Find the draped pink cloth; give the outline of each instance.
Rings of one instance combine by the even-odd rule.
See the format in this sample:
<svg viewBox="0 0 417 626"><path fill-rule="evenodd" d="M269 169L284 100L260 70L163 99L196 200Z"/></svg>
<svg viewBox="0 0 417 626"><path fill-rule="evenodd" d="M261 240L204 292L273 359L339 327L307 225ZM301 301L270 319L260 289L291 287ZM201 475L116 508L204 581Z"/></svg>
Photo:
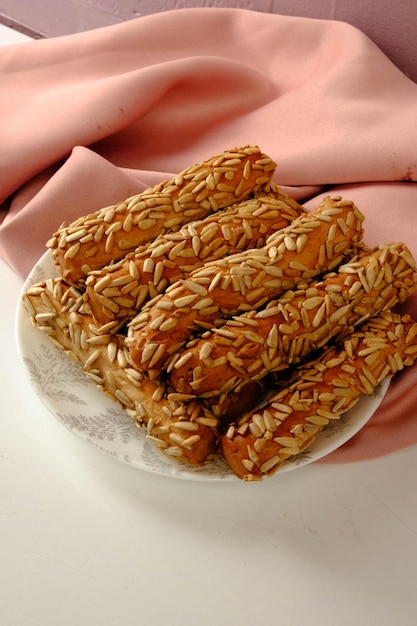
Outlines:
<svg viewBox="0 0 417 626"><path fill-rule="evenodd" d="M417 85L400 72L372 41L349 24L234 9L201 8L169 11L88 32L0 48L0 201L1 205L0 254L24 278L44 251L46 241L59 224L123 199L203 159L238 145L256 144L278 162L275 181L312 209L323 195L336 194L354 200L365 216L366 242L371 245L403 240L417 257L417 179ZM327 462L351 461L381 455L417 442L417 366L396 376L380 408L356 437L326 458ZM402 308L417 316L417 295Z"/></svg>

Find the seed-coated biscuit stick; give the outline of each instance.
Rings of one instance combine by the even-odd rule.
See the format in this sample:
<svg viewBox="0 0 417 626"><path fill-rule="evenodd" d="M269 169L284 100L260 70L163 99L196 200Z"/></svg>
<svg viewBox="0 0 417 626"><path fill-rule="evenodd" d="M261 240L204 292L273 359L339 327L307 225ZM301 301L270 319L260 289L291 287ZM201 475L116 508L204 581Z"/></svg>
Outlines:
<svg viewBox="0 0 417 626"><path fill-rule="evenodd" d="M33 324L47 335L53 344L80 363L85 374L100 390L120 405L139 427L146 429L148 439L159 447L168 457L195 465L201 465L216 451L217 429L218 419L202 404L195 401L184 401L184 394L169 393L159 381L146 379L130 364L128 351L124 344L124 337L117 334L97 334L90 317L83 312L82 294L75 287L66 285L61 277L31 286L24 296L24 302Z"/></svg>
<svg viewBox="0 0 417 626"><path fill-rule="evenodd" d="M322 429L332 420L338 419L356 404L362 394L369 395L384 379L392 377L397 371L412 365L417 357L417 324L408 316L401 316L387 312L378 317L372 318L368 324L353 334L339 347L329 347L317 358L295 372L293 380L289 385L270 397L265 406L246 415L229 427L221 442L223 454L228 464L237 476L248 481L261 479L276 472L288 458L296 456L308 448Z"/></svg>
<svg viewBox="0 0 417 626"><path fill-rule="evenodd" d="M226 322L222 327L208 331L199 339L193 341L180 353L173 357L169 366L171 383L178 391L208 397L238 390L250 380L260 379L272 371L278 371L305 358L312 352L332 340L340 340L352 332L355 327L384 310L388 310L398 303L402 303L416 288L416 264L408 248L402 243L384 245L343 265L320 281L300 290L287 292L282 298L272 301L261 311L240 315Z"/></svg>
<svg viewBox="0 0 417 626"><path fill-rule="evenodd" d="M86 276L91 270L100 268L123 257L143 243L151 241L161 233L176 230L186 223L201 218L244 199L270 181L277 164L269 157L262 153L257 146L247 146L227 151L188 168L172 178L119 203L79 218L69 225L62 225L47 243L53 258L66 281L75 284Z"/></svg>
<svg viewBox="0 0 417 626"><path fill-rule="evenodd" d="M185 225L175 232L170 232L159 236L152 242L145 244L126 256L117 263L90 273L87 278L85 300L91 308L91 314L98 324L108 324L114 321L116 327L129 318L133 317L144 303L166 289L168 285L185 278L194 270L206 263L243 250L263 246L270 235L285 227L305 211L296 201L276 189L275 196L258 196L234 205L200 220Z"/></svg>

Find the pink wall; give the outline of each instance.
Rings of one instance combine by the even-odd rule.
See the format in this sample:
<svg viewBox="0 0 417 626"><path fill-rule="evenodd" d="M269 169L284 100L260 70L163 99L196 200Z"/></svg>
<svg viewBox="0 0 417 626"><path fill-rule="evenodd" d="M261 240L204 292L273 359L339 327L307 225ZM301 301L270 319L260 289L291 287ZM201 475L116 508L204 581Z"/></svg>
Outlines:
<svg viewBox="0 0 417 626"><path fill-rule="evenodd" d="M237 7L259 11L345 21L361 29L386 53L399 68L417 82L417 55L416 51L417 29L417 0L400 0L396 2L389 0L222 0L50 0L0 0L0 21L39 36L55 36L87 30L161 11L187 7Z"/></svg>

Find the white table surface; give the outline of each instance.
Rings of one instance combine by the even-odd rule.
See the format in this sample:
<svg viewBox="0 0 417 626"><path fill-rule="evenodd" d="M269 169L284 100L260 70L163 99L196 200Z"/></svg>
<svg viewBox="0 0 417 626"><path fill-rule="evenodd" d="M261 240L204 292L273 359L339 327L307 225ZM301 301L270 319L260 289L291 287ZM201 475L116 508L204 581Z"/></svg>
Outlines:
<svg viewBox="0 0 417 626"><path fill-rule="evenodd" d="M22 280L0 259L2 291L0 337L2 356L0 363L0 624L7 626L119 626L277 626L369 626L416 625L417 533L417 450L415 446L375 460L341 465L310 465L251 485L243 482L201 483L160 477L136 470L85 444L55 420L32 391L19 358L13 326ZM25 40L23 36L0 26L0 43Z"/></svg>

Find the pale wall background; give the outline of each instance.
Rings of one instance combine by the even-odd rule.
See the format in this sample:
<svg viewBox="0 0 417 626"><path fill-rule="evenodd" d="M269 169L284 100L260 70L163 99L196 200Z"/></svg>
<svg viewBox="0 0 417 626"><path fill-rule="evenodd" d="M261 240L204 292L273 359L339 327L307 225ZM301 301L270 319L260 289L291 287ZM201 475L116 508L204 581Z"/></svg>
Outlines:
<svg viewBox="0 0 417 626"><path fill-rule="evenodd" d="M141 16L172 9L191 7L238 7L256 11L345 21L361 29L384 51L399 68L417 82L417 0L222 0L59 0L0 0L0 21L37 37L46 37L63 35L88 30Z"/></svg>

